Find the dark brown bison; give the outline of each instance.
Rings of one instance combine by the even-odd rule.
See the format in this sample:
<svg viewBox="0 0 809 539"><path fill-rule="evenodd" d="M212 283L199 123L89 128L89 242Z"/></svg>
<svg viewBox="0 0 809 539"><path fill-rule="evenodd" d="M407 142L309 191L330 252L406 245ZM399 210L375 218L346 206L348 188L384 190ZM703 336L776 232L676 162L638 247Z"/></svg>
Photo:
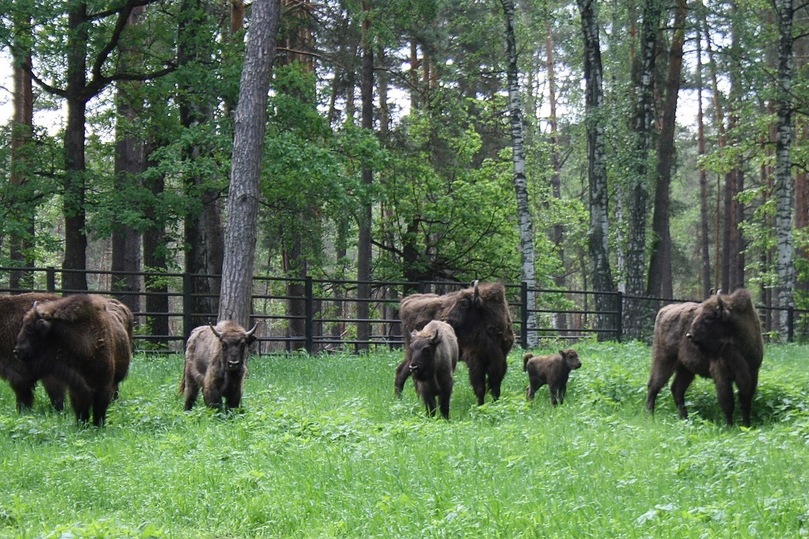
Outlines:
<svg viewBox="0 0 809 539"><path fill-rule="evenodd" d="M119 343L130 338L108 310L109 300L103 297L79 294L43 303L35 303L24 317L14 352L17 358L26 363L42 376L53 375L64 380L68 386L71 404L79 422L89 421L91 413L93 424L99 426L104 424L107 410L115 392L115 385L123 376L115 371L121 360L117 356L122 349Z"/></svg>
<svg viewBox="0 0 809 539"><path fill-rule="evenodd" d="M185 397L185 410L191 410L201 388L204 402L208 407L221 407L223 397L227 408L236 408L240 406L243 389L243 382L247 369L247 360L250 346L256 339L255 333L257 324L247 331L236 322L225 320L218 323L215 327L211 325L197 327L191 332L186 346L184 370L179 390Z"/></svg>
<svg viewBox="0 0 809 539"><path fill-rule="evenodd" d="M106 298L106 310L115 329L112 333L113 339L113 352L115 371L113 390L113 399L118 398L120 382L128 375L131 359L134 349L133 333L134 319L132 312L126 305L114 298Z"/></svg>
<svg viewBox="0 0 809 539"><path fill-rule="evenodd" d="M524 371L528 373L529 385L526 394L527 399L532 400L537 390L545 384L549 385L551 402L553 406L563 403L566 392L570 371L581 368L581 363L578 353L572 349L567 349L551 355L537 356L531 353L526 353L523 358L524 364Z"/></svg>
<svg viewBox="0 0 809 539"><path fill-rule="evenodd" d="M410 372L414 379L417 392L421 397L430 416L434 416L436 409L436 397L438 397L438 406L443 417L448 420L453 381L453 376L459 353L457 340L454 331L450 325L444 322L434 320L425 325L421 330L413 331L410 336L410 352L411 360L409 366Z"/></svg>
<svg viewBox="0 0 809 539"><path fill-rule="evenodd" d="M35 385L39 378L29 366L17 360L14 356L13 352L25 313L37 302L41 303L60 298L56 295L47 293L26 293L18 295L0 296L0 377L7 381L15 393L17 409L21 410L33 407ZM66 386L59 378L52 376L45 376L41 381L54 407L58 410L63 410Z"/></svg>
<svg viewBox="0 0 809 539"><path fill-rule="evenodd" d="M713 379L716 386L718 400L729 425L733 423L734 402L733 383L737 385L742 411L742 423L749 427L752 401L757 385L758 373L763 357L763 343L758 315L748 291L741 288L730 295L717 294L700 303L670 304L659 311L655 323L651 372L648 384L647 409L654 412L656 396L674 373L676 375L670 389L681 418L687 418L684 394L696 375Z"/></svg>
<svg viewBox="0 0 809 539"><path fill-rule="evenodd" d="M405 358L396 369L395 384L396 396L400 394L409 375L411 358L410 339L411 332L420 329L433 319L444 321L452 327L457 337L459 348L459 359L467 364L470 381L479 405L483 405L487 388L495 400L499 398L501 384L507 369L507 356L514 342L512 320L505 295L505 287L499 283L480 283L476 281L470 287L443 295L429 294L416 294L405 297L400 303L400 315L404 340Z"/></svg>

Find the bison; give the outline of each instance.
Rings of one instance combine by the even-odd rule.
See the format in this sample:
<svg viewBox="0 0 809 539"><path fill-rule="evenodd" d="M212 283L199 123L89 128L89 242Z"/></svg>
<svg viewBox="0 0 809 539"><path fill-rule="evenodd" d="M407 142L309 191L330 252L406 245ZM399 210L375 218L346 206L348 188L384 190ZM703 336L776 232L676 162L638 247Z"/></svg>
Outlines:
<svg viewBox="0 0 809 539"><path fill-rule="evenodd" d="M714 379L718 401L728 424L732 426L734 407L733 382L737 385L742 411L742 423L749 427L753 395L757 386L758 372L763 359L763 343L758 315L749 292L742 288L730 295L724 295L720 292L700 303L692 302L665 306L658 313L655 323L651 368L646 405L649 411L654 412L656 396L674 373L676 375L670 389L681 418L687 418L684 394L696 375Z"/></svg>
<svg viewBox="0 0 809 539"><path fill-rule="evenodd" d="M117 399L119 395L119 384L127 376L134 348L133 334L134 320L132 312L126 305L114 298L106 298L106 310L110 318L110 322L115 328L112 334L113 338L115 374L113 384L113 399Z"/></svg>
<svg viewBox="0 0 809 539"><path fill-rule="evenodd" d="M34 302L44 302L60 298L56 294L32 292L16 295L0 296L0 377L8 382L15 394L17 410L21 411L32 407L34 400L34 390L38 377L29 366L17 360L14 356L13 351L16 341L25 313L33 306ZM54 376L46 376L41 380L53 406L59 411L63 409L66 386L60 379Z"/></svg>
<svg viewBox="0 0 809 539"><path fill-rule="evenodd" d="M581 363L578 353L572 349L566 349L554 354L542 356L536 356L531 353L526 353L523 358L524 370L528 374L529 384L526 394L527 399L532 400L537 390L545 384L549 385L551 402L553 406L563 403L566 392L570 371L581 368Z"/></svg>
<svg viewBox="0 0 809 539"><path fill-rule="evenodd" d="M30 366L34 371L43 376L53 375L64 380L68 387L71 403L78 422L90 421L91 411L94 426L102 426L106 419L107 410L115 392L116 383L126 374L123 365L128 369L129 357L122 358L118 355L124 351L119 343L130 340L125 330L108 309L110 301L105 297L78 294L43 303L35 303L24 317L14 351L16 357Z"/></svg>
<svg viewBox="0 0 809 539"><path fill-rule="evenodd" d="M470 381L479 405L483 405L487 388L495 400L499 398L501 385L507 369L507 356L514 342L512 320L505 295L505 287L499 283L480 283L476 280L470 287L443 295L429 294L414 294L403 298L400 304L400 317L404 339L405 358L396 369L395 382L395 394L399 396L410 373L411 354L410 341L411 332L422 328L433 319L444 321L452 327L457 337L459 349L459 359L467 364Z"/></svg>
<svg viewBox="0 0 809 539"><path fill-rule="evenodd" d="M453 382L453 375L458 359L459 352L457 339L454 331L449 324L434 319L420 330L413 331L410 336L410 360L409 369L414 379L417 392L424 402L428 415L434 416L436 409L436 397L438 397L438 406L443 417L449 420L449 411Z"/></svg>
<svg viewBox="0 0 809 539"><path fill-rule="evenodd" d="M236 408L240 406L243 389L243 382L247 369L248 348L256 339L255 333L257 324L247 331L236 322L226 320L214 325L196 327L191 333L186 346L184 370L179 389L185 398L185 411L192 409L201 388L206 406L213 407L221 407L223 397L227 408Z"/></svg>

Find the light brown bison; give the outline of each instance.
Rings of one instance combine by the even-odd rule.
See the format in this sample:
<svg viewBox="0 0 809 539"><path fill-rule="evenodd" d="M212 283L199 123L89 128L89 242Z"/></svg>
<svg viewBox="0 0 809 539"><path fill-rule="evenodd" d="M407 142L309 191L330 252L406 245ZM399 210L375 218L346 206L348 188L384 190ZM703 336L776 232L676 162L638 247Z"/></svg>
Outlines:
<svg viewBox="0 0 809 539"><path fill-rule="evenodd" d="M429 294L414 294L403 298L400 304L400 317L404 339L405 358L396 369L395 384L396 396L400 394L409 375L411 358L410 335L412 331L420 329L433 319L444 321L452 327L458 340L460 360L466 363L469 371L469 378L479 405L483 405L487 388L495 400L499 398L501 385L507 369L507 356L514 342L512 320L505 295L505 287L499 283L480 283L476 281L470 287L443 295Z"/></svg>
<svg viewBox="0 0 809 539"><path fill-rule="evenodd" d="M42 376L53 375L64 380L68 387L71 403L79 423L90 420L91 410L93 424L99 426L104 424L108 408L115 392L116 382L123 378L116 370L120 360L117 356L121 349L119 343L129 338L125 331L108 310L109 300L103 297L81 294L36 304L25 314L14 351L16 357L27 364Z"/></svg>
<svg viewBox="0 0 809 539"><path fill-rule="evenodd" d="M567 349L551 355L537 356L531 353L526 353L523 358L524 364L524 371L528 373L529 385L526 394L527 399L532 400L537 390L545 384L549 385L551 402L553 406L563 403L566 392L570 371L581 368L581 363L578 353L572 349Z"/></svg>
<svg viewBox="0 0 809 539"><path fill-rule="evenodd" d="M34 302L44 302L60 298L56 294L31 292L17 295L0 296L0 377L7 381L15 393L17 409L21 411L32 407L34 402L34 390L38 377L29 366L17 360L14 356L13 351L22 323L24 315L33 306ZM61 380L53 376L42 377L42 383L48 395L53 406L58 410L63 410L66 386Z"/></svg>
<svg viewBox="0 0 809 539"><path fill-rule="evenodd" d="M186 346L184 370L179 390L185 397L185 410L191 410L201 388L204 402L208 407L221 407L223 397L227 408L236 408L240 406L243 389L243 383L246 372L249 347L256 339L255 333L257 324L247 331L236 322L225 320L218 323L215 327L211 325L197 327L191 332Z"/></svg>
<svg viewBox="0 0 809 539"><path fill-rule="evenodd" d="M444 322L434 320L425 325L421 330L413 331L410 336L410 344L411 360L409 366L410 372L414 379L417 392L421 397L430 416L434 416L436 409L436 397L438 397L438 406L442 415L445 419L449 418L450 401L453 385L453 376L459 353L457 340L454 331L450 325Z"/></svg>
<svg viewBox="0 0 809 539"><path fill-rule="evenodd" d="M651 372L648 384L647 409L654 412L656 396L674 373L676 375L670 389L681 418L687 418L684 394L696 375L714 379L719 403L729 425L733 423L734 402L733 383L738 387L744 425L749 426L753 396L757 386L758 372L763 359L763 343L758 315L748 291L741 288L730 295L717 294L700 303L670 304L659 311L655 323Z"/></svg>

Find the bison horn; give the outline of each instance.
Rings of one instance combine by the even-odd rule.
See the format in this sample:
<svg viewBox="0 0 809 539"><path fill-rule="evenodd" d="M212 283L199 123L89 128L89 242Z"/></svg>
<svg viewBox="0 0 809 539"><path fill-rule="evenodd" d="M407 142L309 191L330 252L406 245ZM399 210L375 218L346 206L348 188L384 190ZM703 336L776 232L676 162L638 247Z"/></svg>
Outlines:
<svg viewBox="0 0 809 539"><path fill-rule="evenodd" d="M217 338L221 340L222 336L223 335L219 332L217 330L214 325L209 323L210 328Z"/></svg>
<svg viewBox="0 0 809 539"><path fill-rule="evenodd" d="M39 310L38 307L38 302L34 300L32 309L33 309L35 316L36 319L40 319L44 317L43 316Z"/></svg>
<svg viewBox="0 0 809 539"><path fill-rule="evenodd" d="M255 323L254 323L253 327L246 332L246 335L248 338L252 336L255 332L257 328L258 324L258 322L257 322Z"/></svg>

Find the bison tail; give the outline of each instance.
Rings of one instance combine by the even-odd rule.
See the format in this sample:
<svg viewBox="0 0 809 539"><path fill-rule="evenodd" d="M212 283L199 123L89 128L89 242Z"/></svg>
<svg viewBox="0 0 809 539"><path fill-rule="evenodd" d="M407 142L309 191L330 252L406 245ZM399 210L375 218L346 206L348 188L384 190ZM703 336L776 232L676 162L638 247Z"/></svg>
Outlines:
<svg viewBox="0 0 809 539"><path fill-rule="evenodd" d="M178 390L178 394L183 394L185 390L186 385L186 381L185 372L184 372L179 385Z"/></svg>
<svg viewBox="0 0 809 539"><path fill-rule="evenodd" d="M533 353L525 353L523 359L523 370L527 372L527 364L529 360L533 357Z"/></svg>

